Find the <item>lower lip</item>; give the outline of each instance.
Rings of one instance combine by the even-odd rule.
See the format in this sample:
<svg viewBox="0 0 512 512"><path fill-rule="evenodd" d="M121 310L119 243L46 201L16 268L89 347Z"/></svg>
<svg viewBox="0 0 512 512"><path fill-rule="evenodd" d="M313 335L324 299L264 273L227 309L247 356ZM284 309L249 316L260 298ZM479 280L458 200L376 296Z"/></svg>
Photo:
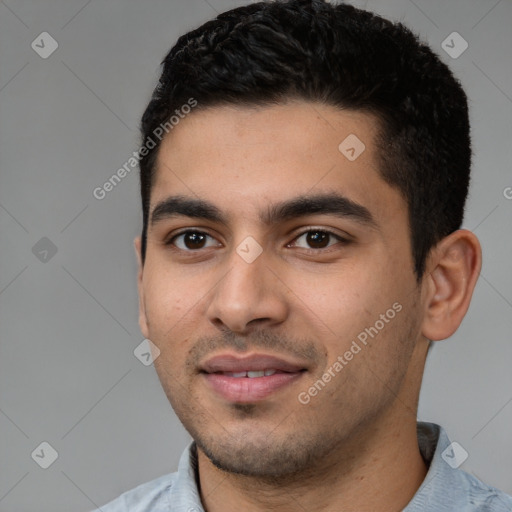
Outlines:
<svg viewBox="0 0 512 512"><path fill-rule="evenodd" d="M303 372L296 372L292 373L277 373L272 375L252 378L246 377L242 377L238 378L216 373L208 374L203 374L211 387L214 391L228 401L240 403L248 403L262 400L300 378Z"/></svg>

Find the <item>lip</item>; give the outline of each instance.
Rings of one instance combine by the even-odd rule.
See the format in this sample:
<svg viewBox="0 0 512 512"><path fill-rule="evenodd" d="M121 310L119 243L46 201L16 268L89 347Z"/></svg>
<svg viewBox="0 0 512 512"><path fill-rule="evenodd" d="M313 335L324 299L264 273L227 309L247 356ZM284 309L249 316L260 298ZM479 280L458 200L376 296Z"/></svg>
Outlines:
<svg viewBox="0 0 512 512"><path fill-rule="evenodd" d="M209 359L204 363L200 367L203 372L210 374L220 372L260 371L267 369L273 369L285 372L299 372L306 369L306 365L294 361L286 360L277 356L262 354L253 354L245 357L241 357L226 353L215 356Z"/></svg>
<svg viewBox="0 0 512 512"><path fill-rule="evenodd" d="M227 401L237 403L252 403L261 401L288 386L302 377L306 370L306 366L298 362L283 359L276 356L261 354L255 354L244 357L238 357L231 354L223 354L212 357L201 366L201 374L212 391ZM273 368L277 372L272 375L257 377L234 377L220 372L226 372L233 373L247 371L260 371Z"/></svg>

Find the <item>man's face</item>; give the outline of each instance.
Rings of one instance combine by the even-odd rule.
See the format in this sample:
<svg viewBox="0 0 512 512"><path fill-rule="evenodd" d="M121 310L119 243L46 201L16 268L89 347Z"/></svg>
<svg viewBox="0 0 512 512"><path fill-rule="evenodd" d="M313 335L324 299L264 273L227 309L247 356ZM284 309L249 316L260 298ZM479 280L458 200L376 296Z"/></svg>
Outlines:
<svg viewBox="0 0 512 512"><path fill-rule="evenodd" d="M387 185L379 175L375 142L377 121L370 115L303 102L265 108L219 107L193 113L179 123L161 144L151 199L146 260L139 277L141 331L162 351L154 362L160 381L177 414L198 445L216 465L230 471L262 476L288 475L310 466L321 457L340 449L349 458L350 447L363 444L362 437L384 421L414 413L413 404L421 379L420 357L414 349L421 336L421 292L413 271L406 203L397 190Z"/></svg>

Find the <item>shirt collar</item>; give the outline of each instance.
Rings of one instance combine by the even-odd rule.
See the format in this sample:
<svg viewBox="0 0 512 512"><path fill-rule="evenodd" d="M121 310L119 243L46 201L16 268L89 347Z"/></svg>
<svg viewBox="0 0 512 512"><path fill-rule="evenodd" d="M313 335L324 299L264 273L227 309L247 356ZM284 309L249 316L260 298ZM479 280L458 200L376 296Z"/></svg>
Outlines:
<svg viewBox="0 0 512 512"><path fill-rule="evenodd" d="M197 447L193 440L183 452L180 458L177 473L176 481L169 491L169 509L178 512L204 512L201 502L199 491L198 465L197 458Z"/></svg>

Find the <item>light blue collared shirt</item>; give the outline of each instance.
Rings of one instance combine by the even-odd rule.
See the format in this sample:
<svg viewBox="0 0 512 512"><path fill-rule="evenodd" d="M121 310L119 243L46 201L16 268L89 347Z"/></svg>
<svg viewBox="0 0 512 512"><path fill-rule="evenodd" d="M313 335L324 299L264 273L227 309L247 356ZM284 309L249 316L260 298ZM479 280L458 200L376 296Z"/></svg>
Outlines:
<svg viewBox="0 0 512 512"><path fill-rule="evenodd" d="M450 442L443 428L435 424L419 422L417 426L419 449L429 468L426 478L403 512L512 512L512 497L497 489L485 484L467 473L454 467L456 454L453 447L449 448ZM165 475L126 492L113 501L93 512L204 512L200 498L196 481L197 461L197 453L195 443L191 442L181 456L177 472Z"/></svg>

